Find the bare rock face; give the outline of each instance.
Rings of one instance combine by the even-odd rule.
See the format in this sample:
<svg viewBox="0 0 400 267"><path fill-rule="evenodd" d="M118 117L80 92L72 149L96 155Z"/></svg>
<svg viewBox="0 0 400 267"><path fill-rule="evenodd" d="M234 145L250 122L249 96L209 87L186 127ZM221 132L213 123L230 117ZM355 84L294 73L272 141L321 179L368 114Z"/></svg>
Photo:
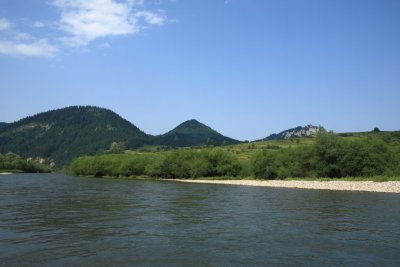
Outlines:
<svg viewBox="0 0 400 267"><path fill-rule="evenodd" d="M270 140L287 139L305 137L311 137L315 136L319 133L321 132L325 132L325 131L324 127L320 126L316 126L309 124L309 125L302 127L303 126L298 126L298 127L286 130L277 134L273 134L261 140Z"/></svg>
<svg viewBox="0 0 400 267"><path fill-rule="evenodd" d="M314 126L310 124L304 127L296 128L292 130L288 130L285 132L283 132L283 137L284 139L288 139L298 137L307 137L316 136L323 128L319 126Z"/></svg>

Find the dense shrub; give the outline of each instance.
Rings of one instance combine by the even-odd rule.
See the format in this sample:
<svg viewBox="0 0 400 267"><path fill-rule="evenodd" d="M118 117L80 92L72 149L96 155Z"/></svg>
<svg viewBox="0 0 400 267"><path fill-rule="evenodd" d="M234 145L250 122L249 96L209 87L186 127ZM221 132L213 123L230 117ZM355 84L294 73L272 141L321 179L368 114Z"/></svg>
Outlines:
<svg viewBox="0 0 400 267"><path fill-rule="evenodd" d="M97 177L108 176L121 176L125 177L145 175L151 177L174 178L191 178L221 176L238 176L241 172L241 166L238 160L230 153L221 149L210 149L206 150L177 150L164 153L126 155L108 155L80 157L74 160L70 166L71 173L77 175L92 175Z"/></svg>
<svg viewBox="0 0 400 267"><path fill-rule="evenodd" d="M382 142L372 141L370 142L355 141L349 142L343 146L342 156L340 160L341 176L359 176L370 177L375 176L384 175L389 162L389 155L387 146Z"/></svg>
<svg viewBox="0 0 400 267"><path fill-rule="evenodd" d="M315 166L315 149L311 146L306 147L300 147L284 149L276 151L271 151L265 150L255 155L252 161L252 170L255 177L263 179L281 179L289 177L315 177L315 171L312 166Z"/></svg>
<svg viewBox="0 0 400 267"><path fill-rule="evenodd" d="M400 175L400 150L398 146L394 148L390 148L388 144L379 140L365 139L349 141L332 134L323 134L318 136L315 144L307 146L302 146L274 151L262 151L255 156L252 161L252 172L255 177L263 179L280 179L290 177L323 177L336 178L352 176L353 177L368 177L385 175L389 176Z"/></svg>
<svg viewBox="0 0 400 267"><path fill-rule="evenodd" d="M318 136L315 144L315 148L316 156L317 160L315 168L319 177L341 177L341 172L340 159L344 156L343 151L344 141L337 136L332 134L323 134Z"/></svg>
<svg viewBox="0 0 400 267"><path fill-rule="evenodd" d="M277 178L278 174L277 173L276 163L275 159L277 158L277 154L274 150L274 152L263 150L265 151L259 152L261 153L256 154L252 161L252 170L255 177L263 179L273 179Z"/></svg>
<svg viewBox="0 0 400 267"><path fill-rule="evenodd" d="M230 151L219 148L191 149L180 149L171 151L128 154L110 154L94 156L81 157L74 160L70 167L72 174L81 175L128 177L145 176L149 177L170 178L229 177L246 177L251 176L262 179L282 179L290 177L327 177L331 178L350 177L394 176L400 176L400 145L388 143L381 138L345 139L339 136L325 133L317 137L314 144L300 144L294 147L275 149L265 149L243 158L239 161L234 149Z"/></svg>
<svg viewBox="0 0 400 267"><path fill-rule="evenodd" d="M162 161L160 168L159 176L167 178L187 178L210 177L230 176L234 177L239 175L241 171L241 166L238 160L230 153L221 149L210 149L208 150L177 150L169 153Z"/></svg>
<svg viewBox="0 0 400 267"><path fill-rule="evenodd" d="M17 171L30 173L43 172L50 172L50 168L46 166L37 162L31 160L27 160L22 158L18 155L13 153L8 153L4 155L0 154L0 170L7 171Z"/></svg>
<svg viewBox="0 0 400 267"><path fill-rule="evenodd" d="M236 158L230 153L224 150L220 149L214 149L205 154L205 158L204 161L208 164L207 169L205 169L205 174L207 177L218 176L230 176L234 177L238 176L241 170L241 166Z"/></svg>

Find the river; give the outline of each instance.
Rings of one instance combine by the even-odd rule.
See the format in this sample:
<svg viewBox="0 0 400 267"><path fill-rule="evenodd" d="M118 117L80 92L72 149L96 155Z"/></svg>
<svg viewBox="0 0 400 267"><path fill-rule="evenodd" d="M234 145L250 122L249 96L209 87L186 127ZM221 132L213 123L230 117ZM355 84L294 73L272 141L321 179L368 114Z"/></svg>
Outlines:
<svg viewBox="0 0 400 267"><path fill-rule="evenodd" d="M161 181L117 180L74 177L57 174L16 174L0 176L0 266L264 266L268 265L319 266L400 266L400 194L254 187L222 185L193 184Z"/></svg>

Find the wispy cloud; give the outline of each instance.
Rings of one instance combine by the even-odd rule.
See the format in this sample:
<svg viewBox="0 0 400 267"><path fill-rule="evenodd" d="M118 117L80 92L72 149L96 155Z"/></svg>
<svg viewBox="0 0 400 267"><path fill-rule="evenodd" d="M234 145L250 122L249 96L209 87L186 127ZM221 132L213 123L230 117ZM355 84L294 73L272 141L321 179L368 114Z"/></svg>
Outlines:
<svg viewBox="0 0 400 267"><path fill-rule="evenodd" d="M158 14L146 11L139 11L134 14L135 17L139 18L143 18L148 24L155 25L160 25L164 24L165 20L166 19Z"/></svg>
<svg viewBox="0 0 400 267"><path fill-rule="evenodd" d="M43 39L28 43L23 43L11 41L0 41L0 54L13 55L33 56L40 57L52 57L58 52L58 48L50 44L47 39Z"/></svg>
<svg viewBox="0 0 400 267"><path fill-rule="evenodd" d="M8 20L4 18L0 18L0 30L6 30L10 28L11 27L11 23Z"/></svg>
<svg viewBox="0 0 400 267"><path fill-rule="evenodd" d="M144 18L146 23L154 25L161 25L164 21L163 17L155 13L147 11L136 11L137 8L142 5L143 1L127 0L127 1L101 0L53 0L53 5L57 7L61 11L60 28L69 35L62 38L63 42L71 46L83 46L87 45L92 41L98 38L110 36L133 34L143 29L139 18Z"/></svg>
<svg viewBox="0 0 400 267"><path fill-rule="evenodd" d="M58 9L60 16L58 20L45 23L41 21L33 21L28 25L32 28L44 28L52 24L52 31L55 24L59 32L51 38L47 38L39 37L37 31L32 33L20 32L17 25L4 18L0 18L0 54L45 57L50 57L54 56L62 49L69 47L86 47L93 41L99 38L124 35L134 34L146 28L150 25L163 25L167 19L162 15L145 9L144 0L50 0L50 4ZM106 39L100 46L102 48L112 48Z"/></svg>
<svg viewBox="0 0 400 267"><path fill-rule="evenodd" d="M11 55L35 56L38 57L49 57L53 56L58 52L58 48L53 45L51 45L47 39L43 39L35 40L30 34L23 32L18 31L14 29L14 25L8 20L4 18L0 18L0 31L3 31L0 41L0 54Z"/></svg>
<svg viewBox="0 0 400 267"><path fill-rule="evenodd" d="M33 27L38 28L42 28L46 26L46 24L41 21L36 21L33 23Z"/></svg>
<svg viewBox="0 0 400 267"><path fill-rule="evenodd" d="M13 35L14 35L14 39L19 40L29 40L34 38L29 34L24 32L14 32Z"/></svg>

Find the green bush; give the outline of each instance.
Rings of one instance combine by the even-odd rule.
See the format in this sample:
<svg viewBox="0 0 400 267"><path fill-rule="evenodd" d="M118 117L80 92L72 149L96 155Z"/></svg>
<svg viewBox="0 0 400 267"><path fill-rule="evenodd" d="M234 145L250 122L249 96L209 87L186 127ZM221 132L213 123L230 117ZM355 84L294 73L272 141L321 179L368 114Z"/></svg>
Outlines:
<svg viewBox="0 0 400 267"><path fill-rule="evenodd" d="M142 157L136 156L131 158L127 158L123 160L122 161L119 166L118 175L126 177L135 176L139 176L145 174L145 172L146 166L148 161L146 157Z"/></svg>
<svg viewBox="0 0 400 267"><path fill-rule="evenodd" d="M187 178L210 177L230 176L234 177L240 175L242 169L238 160L230 153L222 149L188 150L187 149L170 151L165 153L147 153L131 155L126 154L118 155L105 155L80 157L73 160L70 166L70 172L75 175L90 175L98 177L107 176L121 176L125 177L146 175L150 177L171 178Z"/></svg>
<svg viewBox="0 0 400 267"><path fill-rule="evenodd" d="M282 179L290 177L327 177L331 178L352 177L395 176L400 174L400 146L391 147L383 141L370 139L363 139L351 141L342 139L336 135L326 133L319 135L313 145L282 149L277 151L269 151L265 150L255 155L252 161L251 168L254 177L264 179Z"/></svg>
<svg viewBox="0 0 400 267"><path fill-rule="evenodd" d="M337 136L332 134L322 134L317 137L315 145L315 149L317 161L315 166L318 177L341 177L342 172L341 171L340 160L343 156L343 149L344 141Z"/></svg>
<svg viewBox="0 0 400 267"><path fill-rule="evenodd" d="M255 155L251 163L252 165L252 169L253 173L256 178L267 179L276 179L278 176L276 164L277 155L278 153L274 151L270 151L264 150L263 151Z"/></svg>
<svg viewBox="0 0 400 267"><path fill-rule="evenodd" d="M13 153L8 153L4 155L0 154L0 170L7 171L28 172L26 173L48 172L50 172L50 168L47 166L31 160L27 160L22 158L18 155Z"/></svg>
<svg viewBox="0 0 400 267"><path fill-rule="evenodd" d="M71 173L76 175L126 177L144 176L162 178L188 178L211 177L246 177L251 176L262 179L283 179L292 177L305 178L314 178L318 177L331 178L351 177L394 176L400 176L400 146L395 143L388 143L382 138L367 138L348 140L333 134L326 133L318 136L313 144L293 146L288 148L272 149L265 149L255 153L239 161L235 153L237 150L228 151L221 148L208 148L182 149L160 152L149 152L130 154L109 154L76 158L70 166ZM23 163L17 159L13 163L16 167Z"/></svg>

